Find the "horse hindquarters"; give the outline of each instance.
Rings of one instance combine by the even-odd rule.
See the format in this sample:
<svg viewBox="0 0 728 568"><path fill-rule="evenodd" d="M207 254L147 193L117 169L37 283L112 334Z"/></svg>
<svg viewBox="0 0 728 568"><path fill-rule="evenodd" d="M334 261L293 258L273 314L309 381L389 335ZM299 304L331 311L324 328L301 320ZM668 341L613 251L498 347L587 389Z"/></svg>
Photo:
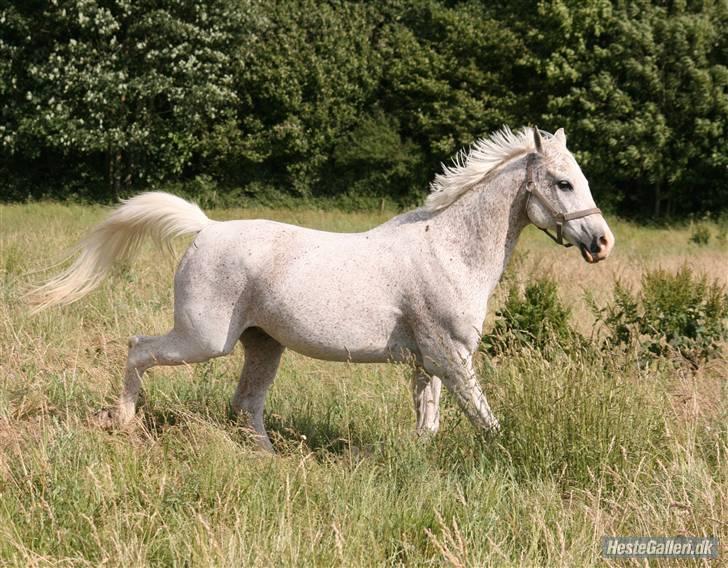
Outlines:
<svg viewBox="0 0 728 568"><path fill-rule="evenodd" d="M246 322L243 316L243 277L238 278L239 287L234 286L229 275L218 270L214 261L220 254L219 250L198 243L199 237L189 248L179 265L175 278L175 300L174 327L168 334L160 336L137 336L131 337L123 387L117 407L103 412L98 416L104 425L125 425L133 418L144 372L150 368L160 365L169 366L202 362L231 353L246 326Z"/></svg>

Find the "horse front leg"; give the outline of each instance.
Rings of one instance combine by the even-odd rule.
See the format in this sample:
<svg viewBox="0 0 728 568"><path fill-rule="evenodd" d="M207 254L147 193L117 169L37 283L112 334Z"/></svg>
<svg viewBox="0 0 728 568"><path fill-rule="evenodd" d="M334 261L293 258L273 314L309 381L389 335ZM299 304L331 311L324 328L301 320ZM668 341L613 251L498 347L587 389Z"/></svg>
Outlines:
<svg viewBox="0 0 728 568"><path fill-rule="evenodd" d="M412 382L412 393L416 416L416 432L418 436L424 436L436 434L439 428L439 403L441 391L441 380L436 376L428 375L426 371L420 367L417 367L413 375Z"/></svg>
<svg viewBox="0 0 728 568"><path fill-rule="evenodd" d="M446 387L455 397L459 405L474 426L479 429L486 432L499 432L500 424L492 411L475 373L472 369L472 362L469 361L463 365L463 369L452 368L442 374L442 379Z"/></svg>
<svg viewBox="0 0 728 568"><path fill-rule="evenodd" d="M448 390L452 393L460 407L474 426L478 429L485 432L497 432L500 428L499 422L492 411L483 392L474 369L472 351L465 346L449 340L439 342L436 348L422 349L422 365L426 372L433 376L438 376Z"/></svg>

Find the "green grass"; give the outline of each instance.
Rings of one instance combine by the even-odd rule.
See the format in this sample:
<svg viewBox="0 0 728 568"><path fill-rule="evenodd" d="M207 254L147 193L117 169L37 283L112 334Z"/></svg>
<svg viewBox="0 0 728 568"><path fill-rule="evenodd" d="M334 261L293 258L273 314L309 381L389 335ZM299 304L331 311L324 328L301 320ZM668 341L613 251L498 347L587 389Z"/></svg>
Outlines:
<svg viewBox="0 0 728 568"><path fill-rule="evenodd" d="M266 420L279 455L261 455L226 413L241 365L242 354L187 368L153 369L145 380L145 400L134 430L108 434L89 425L88 417L117 394L128 335L165 332L171 321L173 259L160 261L152 246L130 267L122 267L98 290L78 304L29 317L20 297L26 284L43 276L30 274L54 262L103 212L95 207L32 204L0 207L0 564L13 566L182 565L200 566L345 565L600 566L600 539L604 534L709 535L728 540L726 360L715 358L695 373L661 360L647 367L587 347L554 353L548 360L529 350L494 361L480 360L480 375L504 430L499 437L480 439L448 397L444 401L441 433L427 443L414 439L408 367L401 365L351 365L320 362L287 352L270 395ZM526 231L509 278L524 282L541 273L553 276L583 331L592 325L582 294L607 297L615 278L637 285L645 267L675 268L685 262L726 284L727 249L715 239L699 247L689 242L690 229L646 229L616 222L617 247L613 259L592 268L573 252L556 248L537 231ZM265 217L333 230L362 230L386 219L388 214L260 210L213 211L214 218ZM498 291L490 311L503 299Z"/></svg>

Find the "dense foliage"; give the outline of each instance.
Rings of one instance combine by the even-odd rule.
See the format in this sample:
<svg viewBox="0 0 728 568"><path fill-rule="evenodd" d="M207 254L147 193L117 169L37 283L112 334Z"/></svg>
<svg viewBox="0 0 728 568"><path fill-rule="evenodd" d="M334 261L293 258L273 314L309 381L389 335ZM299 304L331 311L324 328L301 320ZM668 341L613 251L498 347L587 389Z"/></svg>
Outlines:
<svg viewBox="0 0 728 568"><path fill-rule="evenodd" d="M595 326L589 343L572 325L570 308L560 301L557 283L549 277L538 278L521 289L517 282L510 281L504 303L496 311L493 327L482 339L481 346L486 353L493 356L512 355L524 349L534 349L550 360L556 354L597 346L597 350L617 354L625 351L634 354L639 361L647 362L659 358L668 358L680 364L685 362L697 368L706 361L723 354L724 343L728 338L728 291L718 280L711 281L706 275L695 272L686 264L674 273L661 269L648 270L642 274L640 290L634 292L617 280L613 289L611 299L604 305L599 306L590 294L586 298L595 318Z"/></svg>
<svg viewBox="0 0 728 568"><path fill-rule="evenodd" d="M606 345L633 349L641 358L670 355L679 355L696 366L702 361L721 351L721 343L728 338L728 295L725 289L718 281L710 282L705 276L697 275L687 266L683 266L675 275L660 269L643 274L641 291L635 293L619 283L615 285L612 301L603 308L594 307L595 314L607 331Z"/></svg>
<svg viewBox="0 0 728 568"><path fill-rule="evenodd" d="M158 184L179 183L193 192L214 192L231 200L275 194L298 197L342 195L364 200L386 196L403 203L420 199L439 164L463 146L505 123L516 126L531 123L552 130L564 125L600 203L626 214L681 215L690 212L727 208L728 122L728 4L723 1L659 1L555 0L506 2L385 0L377 2L294 0L209 0L203 3L166 0L28 0L17 2L0 1L0 170L3 200L43 196L106 199Z"/></svg>
<svg viewBox="0 0 728 568"><path fill-rule="evenodd" d="M482 342L484 349L491 355L503 354L528 346L545 352L554 341L565 345L574 338L576 344L576 333L570 326L570 309L559 300L556 282L544 276L525 286L522 294L517 284L511 282L504 305L495 312L496 319L491 333L484 336Z"/></svg>

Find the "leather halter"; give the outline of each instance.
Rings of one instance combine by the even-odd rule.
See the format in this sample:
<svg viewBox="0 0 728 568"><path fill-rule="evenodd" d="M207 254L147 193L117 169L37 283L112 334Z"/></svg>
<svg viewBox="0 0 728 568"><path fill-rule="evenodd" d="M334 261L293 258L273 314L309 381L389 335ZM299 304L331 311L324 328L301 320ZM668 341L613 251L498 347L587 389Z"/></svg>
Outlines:
<svg viewBox="0 0 728 568"><path fill-rule="evenodd" d="M527 208L532 196L535 196L540 202L549 212L556 222L556 235L551 234L548 229L538 227L558 244L568 248L574 245L563 240L563 223L596 214L601 214L601 210L597 208L584 209L573 212L565 213L558 211L554 206L538 189L537 183L534 178L534 171L533 164L536 157L536 153L530 153L527 158L525 188L528 194L526 208Z"/></svg>

